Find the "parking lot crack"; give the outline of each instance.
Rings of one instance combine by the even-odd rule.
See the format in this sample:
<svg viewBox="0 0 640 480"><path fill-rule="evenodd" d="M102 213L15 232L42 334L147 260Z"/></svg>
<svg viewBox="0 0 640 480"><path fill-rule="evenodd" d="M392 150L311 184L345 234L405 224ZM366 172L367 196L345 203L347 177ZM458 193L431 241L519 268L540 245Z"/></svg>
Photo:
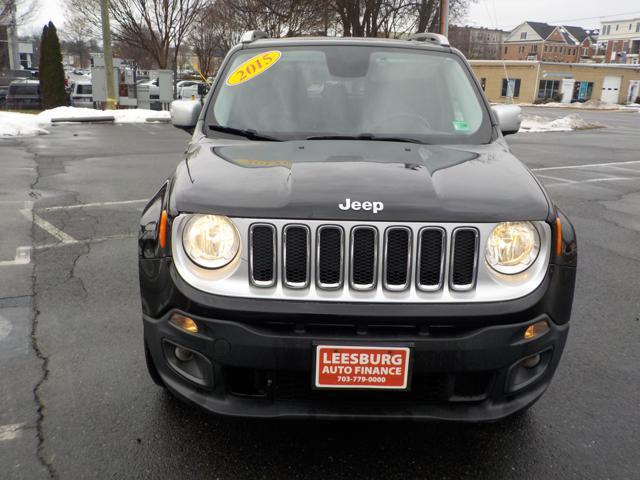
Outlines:
<svg viewBox="0 0 640 480"><path fill-rule="evenodd" d="M51 460L47 456L45 450L45 441L44 424L46 408L42 393L42 387L48 380L50 375L49 362L49 358L42 349L38 337L38 332L40 311L37 304L37 279L36 268L34 264L31 274L32 310L30 336L30 343L36 357L40 362L41 375L32 390L34 401L36 405L36 430L37 444L36 455L39 462L46 470L50 478L55 479L59 478ZM37 155L36 158L36 177L29 187L35 199L38 195L35 189L40 179L40 171ZM31 243L33 243L34 235L35 223L31 224Z"/></svg>

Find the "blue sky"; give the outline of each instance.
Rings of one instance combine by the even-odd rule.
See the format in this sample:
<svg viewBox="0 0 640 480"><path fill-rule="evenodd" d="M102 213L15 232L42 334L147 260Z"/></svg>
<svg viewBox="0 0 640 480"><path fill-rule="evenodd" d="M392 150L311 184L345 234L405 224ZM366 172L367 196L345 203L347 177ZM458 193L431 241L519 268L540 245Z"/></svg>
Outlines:
<svg viewBox="0 0 640 480"><path fill-rule="evenodd" d="M600 20L619 19L634 17L640 17L640 2L636 0L618 0L606 2L599 0L478 0L472 6L466 20L468 24L490 27L498 27L508 30L526 20L540 21L578 25L588 28L595 28L599 26ZM63 27L65 15L61 0L40 0L41 6L39 16L22 30L28 33L41 30L43 24L52 19L58 27Z"/></svg>

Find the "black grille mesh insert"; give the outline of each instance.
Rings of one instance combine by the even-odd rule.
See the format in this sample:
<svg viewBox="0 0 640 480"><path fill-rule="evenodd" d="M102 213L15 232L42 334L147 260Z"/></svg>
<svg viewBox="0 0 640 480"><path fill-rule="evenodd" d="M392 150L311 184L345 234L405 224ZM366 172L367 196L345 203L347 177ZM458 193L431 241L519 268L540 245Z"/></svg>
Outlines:
<svg viewBox="0 0 640 480"><path fill-rule="evenodd" d="M409 231L403 228L395 228L387 230L386 265L386 284L392 286L402 286L407 284L409 272L408 267L410 244L409 246L410 235Z"/></svg>
<svg viewBox="0 0 640 480"><path fill-rule="evenodd" d="M252 261L251 265L253 278L255 282L272 282L275 276L274 265L274 241L275 243L274 234L275 230L273 227L264 225L253 226L252 233Z"/></svg>
<svg viewBox="0 0 640 480"><path fill-rule="evenodd" d="M292 284L303 284L307 283L308 277L308 273L307 269L308 263L308 230L304 227L293 226L286 229L285 256L285 272L286 282Z"/></svg>
<svg viewBox="0 0 640 480"><path fill-rule="evenodd" d="M342 276L342 230L338 227L323 227L318 234L319 250L319 258L317 266L318 270L318 279L322 285L337 286L341 284Z"/></svg>
<svg viewBox="0 0 640 480"><path fill-rule="evenodd" d="M354 285L365 286L372 285L375 281L376 255L377 242L376 241L376 231L370 228L356 228L353 232L353 243L352 247L353 251L352 264L352 280Z"/></svg>
<svg viewBox="0 0 640 480"><path fill-rule="evenodd" d="M418 261L419 268L418 279L419 286L436 287L440 284L442 273L443 241L444 232L438 229L427 229L422 231L419 241L420 243L420 257Z"/></svg>
<svg viewBox="0 0 640 480"><path fill-rule="evenodd" d="M454 255L452 267L452 284L461 286L473 284L474 280L476 245L476 231L467 229L465 230L457 230L454 235Z"/></svg>

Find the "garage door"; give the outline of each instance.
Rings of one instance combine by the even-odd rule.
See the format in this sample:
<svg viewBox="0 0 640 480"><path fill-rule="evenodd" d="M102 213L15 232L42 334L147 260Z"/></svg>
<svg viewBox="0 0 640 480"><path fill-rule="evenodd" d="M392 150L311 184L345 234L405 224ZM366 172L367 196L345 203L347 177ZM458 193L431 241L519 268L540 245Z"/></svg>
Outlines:
<svg viewBox="0 0 640 480"><path fill-rule="evenodd" d="M601 97L601 102L609 104L616 104L619 102L619 98L621 83L622 78L617 76L605 76L603 82L602 92Z"/></svg>

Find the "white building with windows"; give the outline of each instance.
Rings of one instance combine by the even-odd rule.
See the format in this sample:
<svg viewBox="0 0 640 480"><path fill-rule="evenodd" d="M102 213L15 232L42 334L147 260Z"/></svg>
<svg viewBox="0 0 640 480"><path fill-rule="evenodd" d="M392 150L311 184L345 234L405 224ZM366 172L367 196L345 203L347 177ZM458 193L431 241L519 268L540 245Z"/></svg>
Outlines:
<svg viewBox="0 0 640 480"><path fill-rule="evenodd" d="M640 17L624 20L619 20L603 21L601 25L600 34L598 40L598 48L596 54L596 59L604 63L640 64Z"/></svg>

